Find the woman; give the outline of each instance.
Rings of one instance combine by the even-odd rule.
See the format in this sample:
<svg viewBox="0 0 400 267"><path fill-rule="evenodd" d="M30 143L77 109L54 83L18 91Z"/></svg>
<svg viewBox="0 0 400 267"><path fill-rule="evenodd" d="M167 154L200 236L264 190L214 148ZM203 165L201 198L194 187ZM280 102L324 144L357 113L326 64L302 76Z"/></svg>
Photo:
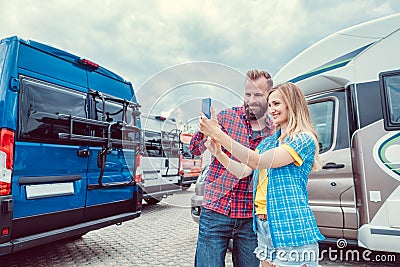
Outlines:
<svg viewBox="0 0 400 267"><path fill-rule="evenodd" d="M257 233L258 245L255 252L264 267L273 264L277 266L318 266L318 241L325 239L319 231L312 212L308 202L308 195L306 187L310 171L319 169L319 149L317 137L311 122L305 97L300 88L290 82L274 87L267 96L270 114L275 124L279 129L275 135L265 138L254 152L232 139L222 131L215 119L206 119L202 115L199 120L200 130L209 137L206 143L212 154L231 172L239 178L245 177L254 171L255 209L255 229ZM222 150L222 146L241 162L231 160Z"/></svg>

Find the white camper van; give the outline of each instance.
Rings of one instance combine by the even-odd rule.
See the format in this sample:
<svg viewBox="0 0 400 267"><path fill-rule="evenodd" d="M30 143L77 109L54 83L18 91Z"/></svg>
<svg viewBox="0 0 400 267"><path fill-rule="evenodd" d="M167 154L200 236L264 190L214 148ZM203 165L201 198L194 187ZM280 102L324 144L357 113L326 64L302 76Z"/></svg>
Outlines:
<svg viewBox="0 0 400 267"><path fill-rule="evenodd" d="M149 204L157 204L162 198L177 192L182 191L179 183L181 172L179 169L180 163L180 133L174 119L154 115L142 114L141 119L145 147L140 166L142 172L143 186L143 199Z"/></svg>
<svg viewBox="0 0 400 267"><path fill-rule="evenodd" d="M342 238L368 249L400 253L400 51L400 14L390 16L361 24L335 33L316 43L301 53L284 66L273 79L278 83L289 81L296 83L304 92L308 100L311 118L318 134L323 162L323 170L310 174L308 187L310 204L316 217L317 223L322 233L326 236L328 241L335 241Z"/></svg>

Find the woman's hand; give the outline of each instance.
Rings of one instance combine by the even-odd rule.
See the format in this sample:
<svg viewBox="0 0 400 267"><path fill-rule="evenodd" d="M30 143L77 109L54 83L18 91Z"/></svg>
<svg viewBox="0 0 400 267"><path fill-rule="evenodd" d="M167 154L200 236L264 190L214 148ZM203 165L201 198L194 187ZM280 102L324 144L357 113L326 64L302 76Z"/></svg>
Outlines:
<svg viewBox="0 0 400 267"><path fill-rule="evenodd" d="M217 156L219 154L223 154L222 149L220 144L211 139L211 137L208 137L205 143L205 145L210 152L213 156Z"/></svg>
<svg viewBox="0 0 400 267"><path fill-rule="evenodd" d="M215 137L222 132L219 125L214 112L213 108L210 108L211 114L211 119L207 119L205 115L202 113L200 113L201 115L199 119L199 126L200 130L204 135L209 136L213 138L217 138Z"/></svg>

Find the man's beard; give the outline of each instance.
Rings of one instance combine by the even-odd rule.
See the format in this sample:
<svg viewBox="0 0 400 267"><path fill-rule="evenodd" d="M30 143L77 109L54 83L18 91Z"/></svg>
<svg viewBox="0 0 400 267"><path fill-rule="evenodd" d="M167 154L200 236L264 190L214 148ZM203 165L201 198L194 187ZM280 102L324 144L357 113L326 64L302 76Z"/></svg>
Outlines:
<svg viewBox="0 0 400 267"><path fill-rule="evenodd" d="M260 107L260 111L255 114L251 108L250 108L248 104L244 103L245 111L246 115L249 120L258 120L258 119L263 117L266 114L268 107Z"/></svg>

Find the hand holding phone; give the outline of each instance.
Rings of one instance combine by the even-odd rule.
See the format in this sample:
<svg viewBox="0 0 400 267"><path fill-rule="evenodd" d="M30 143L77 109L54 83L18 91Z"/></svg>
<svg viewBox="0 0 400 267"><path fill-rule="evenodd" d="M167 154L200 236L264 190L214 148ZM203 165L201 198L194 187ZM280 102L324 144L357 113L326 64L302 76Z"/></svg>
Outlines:
<svg viewBox="0 0 400 267"><path fill-rule="evenodd" d="M211 98L205 98L203 99L202 100L202 113L204 113L207 118L210 119L211 117L211 110L210 112L211 104Z"/></svg>

